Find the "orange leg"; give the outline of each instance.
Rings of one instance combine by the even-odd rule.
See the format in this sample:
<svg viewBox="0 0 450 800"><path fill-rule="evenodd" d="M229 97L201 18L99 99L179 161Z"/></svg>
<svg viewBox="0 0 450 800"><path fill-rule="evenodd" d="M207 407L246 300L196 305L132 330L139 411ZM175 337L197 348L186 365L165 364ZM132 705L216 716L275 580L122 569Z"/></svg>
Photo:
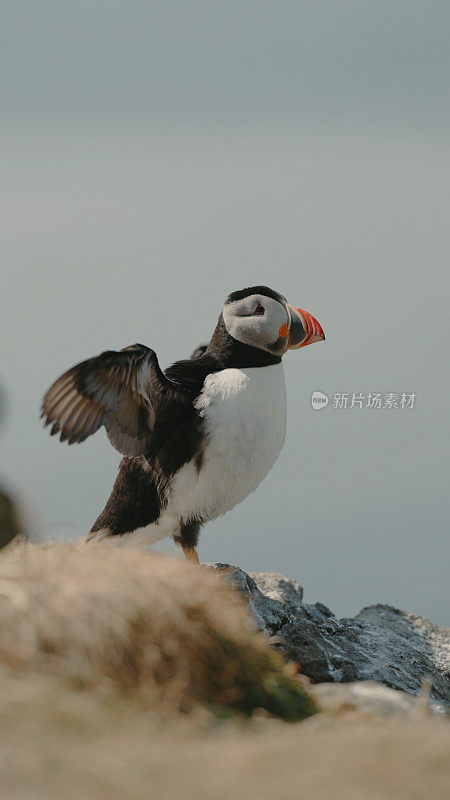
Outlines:
<svg viewBox="0 0 450 800"><path fill-rule="evenodd" d="M182 546L183 551L185 556L187 560L197 564L200 564L198 555L197 550L193 547Z"/></svg>

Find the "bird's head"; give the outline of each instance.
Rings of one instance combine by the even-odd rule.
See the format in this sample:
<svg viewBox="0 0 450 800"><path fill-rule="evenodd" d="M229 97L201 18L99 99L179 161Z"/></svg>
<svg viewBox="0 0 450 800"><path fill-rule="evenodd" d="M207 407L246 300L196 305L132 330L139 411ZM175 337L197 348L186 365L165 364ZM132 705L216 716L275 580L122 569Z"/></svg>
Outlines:
<svg viewBox="0 0 450 800"><path fill-rule="evenodd" d="M225 302L222 313L223 322L227 332L235 340L253 348L264 351L276 357L282 357L288 349L298 349L314 342L324 340L325 336L321 325L310 313L289 304L284 296L264 286L255 286L231 293Z"/></svg>

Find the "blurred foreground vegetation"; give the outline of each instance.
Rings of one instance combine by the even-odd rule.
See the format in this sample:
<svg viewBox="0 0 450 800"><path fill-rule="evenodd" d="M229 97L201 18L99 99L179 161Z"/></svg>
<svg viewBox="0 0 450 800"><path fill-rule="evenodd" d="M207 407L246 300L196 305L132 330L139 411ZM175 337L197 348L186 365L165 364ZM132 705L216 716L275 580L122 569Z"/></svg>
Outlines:
<svg viewBox="0 0 450 800"><path fill-rule="evenodd" d="M153 553L105 542L49 545L13 544L0 554L0 783L3 797L9 800L146 800L241 800L242 796L264 800L331 800L448 800L450 733L447 720L433 717L424 709L411 719L363 713L345 703L336 711L318 710L311 692L255 628L241 597L222 582L216 571Z"/></svg>
<svg viewBox="0 0 450 800"><path fill-rule="evenodd" d="M301 719L316 713L315 703L262 633L258 632L241 596L225 584L213 569L195 567L183 561L131 547L116 547L112 541L95 543L57 544L39 545L19 542L0 553L0 663L15 665L16 669L57 677L68 685L86 689L109 688L111 695L135 695L150 708L188 712L200 705L213 710L218 714L239 713L249 715L258 707L289 721Z"/></svg>
<svg viewBox="0 0 450 800"><path fill-rule="evenodd" d="M7 669L0 671L0 750L0 782L5 800L152 800L239 800L245 798L269 800L448 800L450 733L447 721L424 716L418 719L388 718L348 711L335 716L324 712L298 723L289 723L258 713L251 719L233 716L222 720L200 707L195 713L162 717L136 696L111 696L106 689L74 690L55 678Z"/></svg>

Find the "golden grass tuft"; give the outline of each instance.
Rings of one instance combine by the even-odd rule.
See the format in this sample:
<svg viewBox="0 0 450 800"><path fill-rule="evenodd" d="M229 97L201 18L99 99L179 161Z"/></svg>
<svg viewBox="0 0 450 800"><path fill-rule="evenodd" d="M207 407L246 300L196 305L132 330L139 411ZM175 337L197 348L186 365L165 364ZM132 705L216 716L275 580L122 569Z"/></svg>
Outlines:
<svg viewBox="0 0 450 800"><path fill-rule="evenodd" d="M130 547L116 547L107 542L82 544L14 545L0 553L0 660L6 667L52 675L76 687L125 693L136 692L158 710L189 710L200 703L218 711L228 709L250 714L255 708L264 708L284 719L295 720L316 713L314 703L298 682L286 673L281 657L270 648L264 636L257 632L242 599L221 581L213 570L196 567L178 560Z"/></svg>

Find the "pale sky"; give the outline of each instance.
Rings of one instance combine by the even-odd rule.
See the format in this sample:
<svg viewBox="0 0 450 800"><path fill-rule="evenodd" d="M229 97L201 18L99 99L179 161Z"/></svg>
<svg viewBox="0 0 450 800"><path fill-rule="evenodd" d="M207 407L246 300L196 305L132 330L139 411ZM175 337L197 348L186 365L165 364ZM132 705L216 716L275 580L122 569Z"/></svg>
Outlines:
<svg viewBox="0 0 450 800"><path fill-rule="evenodd" d="M277 465L255 494L222 519L207 526L199 543L201 560L239 564L245 569L282 571L304 583L306 601L324 601L339 615L353 614L369 603L386 602L448 623L448 244L449 130L447 2L195 2L14 3L2 10L0 137L3 166L0 188L2 281L0 331L4 345L0 379L9 407L1 434L0 478L25 504L32 532L40 537L75 536L86 532L105 503L120 459L102 432L80 446L61 445L44 431L38 418L41 395L61 372L85 357L140 341L155 349L163 366L185 355L211 334L226 294L249 284L267 284L321 320L327 342L290 353L284 359L288 393L288 437ZM311 409L312 391L328 393L416 392L414 409Z"/></svg>

